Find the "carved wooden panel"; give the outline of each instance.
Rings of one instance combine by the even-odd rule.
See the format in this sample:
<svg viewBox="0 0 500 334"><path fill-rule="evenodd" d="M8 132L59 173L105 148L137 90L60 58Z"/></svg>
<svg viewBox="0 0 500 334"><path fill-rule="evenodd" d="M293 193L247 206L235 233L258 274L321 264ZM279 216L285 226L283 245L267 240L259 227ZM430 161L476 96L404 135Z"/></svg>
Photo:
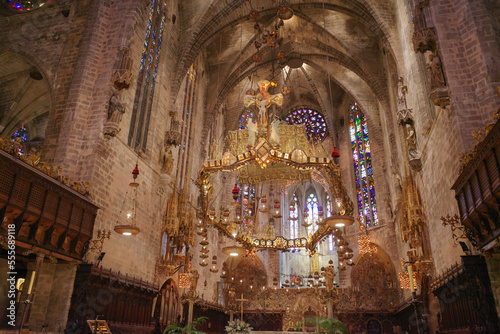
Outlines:
<svg viewBox="0 0 500 334"><path fill-rule="evenodd" d="M6 230L8 223L15 223L18 241L40 246L61 254L81 259L83 255L84 245L91 237L96 214L98 208L86 197L24 162L0 150L0 219L2 223L0 230Z"/></svg>

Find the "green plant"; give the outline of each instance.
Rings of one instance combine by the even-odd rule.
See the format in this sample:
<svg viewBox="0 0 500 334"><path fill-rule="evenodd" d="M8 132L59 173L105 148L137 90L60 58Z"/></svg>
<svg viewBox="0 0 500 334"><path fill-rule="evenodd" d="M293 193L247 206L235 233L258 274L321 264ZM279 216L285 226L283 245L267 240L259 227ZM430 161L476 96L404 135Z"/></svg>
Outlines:
<svg viewBox="0 0 500 334"><path fill-rule="evenodd" d="M205 334L207 333L200 331L196 330L197 326L205 323L208 319L208 317L202 316L201 316L189 323L184 327L182 327L178 324L172 324L167 327L164 331L163 334Z"/></svg>
<svg viewBox="0 0 500 334"><path fill-rule="evenodd" d="M348 334L348 329L340 320L331 318L324 318L319 317L315 318L308 318L304 319L301 327L306 325L307 322L313 324L316 329L319 330L319 334Z"/></svg>
<svg viewBox="0 0 500 334"><path fill-rule="evenodd" d="M253 328L249 326L249 324L245 322L238 319L229 322L225 329L227 333L233 333L231 334L238 333L249 334Z"/></svg>

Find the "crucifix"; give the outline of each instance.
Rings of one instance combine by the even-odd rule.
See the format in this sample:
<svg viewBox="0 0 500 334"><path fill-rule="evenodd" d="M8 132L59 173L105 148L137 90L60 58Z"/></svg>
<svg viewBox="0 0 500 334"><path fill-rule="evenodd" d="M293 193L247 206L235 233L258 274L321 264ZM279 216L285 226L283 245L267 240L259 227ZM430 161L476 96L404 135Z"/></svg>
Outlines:
<svg viewBox="0 0 500 334"><path fill-rule="evenodd" d="M268 125L268 120L267 109L273 104L280 106L283 104L283 95L281 94L272 95L267 91L271 83L267 80L258 81L259 91L256 95L245 95L244 102L245 107L247 108L251 105L255 105L259 108L258 121L258 127L267 129Z"/></svg>
<svg viewBox="0 0 500 334"><path fill-rule="evenodd" d="M250 301L247 299L243 299L243 292L241 295L241 299L236 299L236 301L240 301L241 303L241 316L240 320L243 321L243 310L244 312L243 305L244 301Z"/></svg>

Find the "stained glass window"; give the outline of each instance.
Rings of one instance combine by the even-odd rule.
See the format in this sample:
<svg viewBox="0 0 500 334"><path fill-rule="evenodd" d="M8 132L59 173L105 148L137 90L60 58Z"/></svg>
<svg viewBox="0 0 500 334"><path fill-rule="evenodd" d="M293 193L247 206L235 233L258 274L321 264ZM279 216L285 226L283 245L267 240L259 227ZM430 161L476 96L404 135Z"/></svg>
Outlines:
<svg viewBox="0 0 500 334"><path fill-rule="evenodd" d="M356 102L352 102L350 106L350 124L349 131L352 148L357 196L358 210L358 214L365 217L367 227L378 226L378 213L375 194L375 190L371 158L370 144L366 117L359 108Z"/></svg>
<svg viewBox="0 0 500 334"><path fill-rule="evenodd" d="M309 225L307 228L308 235L309 235L315 232L318 228L318 227L317 223L319 218L318 211L319 205L317 196L313 193L312 193L308 195L306 204L308 215L306 219L307 224Z"/></svg>
<svg viewBox="0 0 500 334"><path fill-rule="evenodd" d="M179 189L181 189L184 177L187 173L189 162L189 149L191 142L191 133L195 103L196 80L197 74L196 65L193 63L190 67L186 75L185 95L184 99L182 120L181 129L181 144L179 148L179 167L177 170L179 183Z"/></svg>
<svg viewBox="0 0 500 334"><path fill-rule="evenodd" d="M252 118L254 117L254 113L248 109L246 109L240 118L239 123L239 128L241 129L245 129L247 128L247 124L248 118Z"/></svg>
<svg viewBox="0 0 500 334"><path fill-rule="evenodd" d="M298 205L298 201L297 196L295 193L293 196L293 201L290 205L289 222L290 220L289 231L289 238L291 239L295 239L299 237L299 230Z"/></svg>
<svg viewBox="0 0 500 334"><path fill-rule="evenodd" d="M332 214L332 203L331 199L329 195L327 195L326 200L326 213L327 217L330 217ZM330 234L328 238L328 247L329 251L333 251L335 247L335 244L334 239L332 234Z"/></svg>
<svg viewBox="0 0 500 334"><path fill-rule="evenodd" d="M145 39L142 54L139 73L133 107L129 134L128 139L128 145L135 150L141 149L144 153L146 149L150 119L156 80L158 69L160 53L166 17L166 1L154 0L150 9Z"/></svg>
<svg viewBox="0 0 500 334"><path fill-rule="evenodd" d="M29 11L34 10L43 6L47 1L48 0L4 0L5 5L14 11L19 12L25 12Z"/></svg>
<svg viewBox="0 0 500 334"><path fill-rule="evenodd" d="M254 227L254 222L253 218L255 211L255 185L243 185L239 184L239 189L241 189L240 194L240 198L242 209L242 225L240 228L247 232L253 231Z"/></svg>
<svg viewBox="0 0 500 334"><path fill-rule="evenodd" d="M11 136L12 140L16 140L17 138L21 138L22 145L19 148L19 154L22 155L24 154L25 147L24 143L28 141L28 132L26 127L24 126L26 125L21 125L21 127Z"/></svg>
<svg viewBox="0 0 500 334"><path fill-rule="evenodd" d="M305 127L307 134L309 140L315 142L322 141L325 137L327 129L326 123L324 117L318 112L314 110L310 109L299 109L293 111L289 113L286 119L288 124L305 124Z"/></svg>

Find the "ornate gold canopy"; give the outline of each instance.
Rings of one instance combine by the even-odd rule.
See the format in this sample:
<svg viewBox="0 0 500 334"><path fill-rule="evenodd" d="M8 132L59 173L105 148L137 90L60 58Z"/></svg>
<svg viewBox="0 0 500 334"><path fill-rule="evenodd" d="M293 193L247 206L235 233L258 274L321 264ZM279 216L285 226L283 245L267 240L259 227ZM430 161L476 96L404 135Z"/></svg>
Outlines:
<svg viewBox="0 0 500 334"><path fill-rule="evenodd" d="M262 90L254 96L246 95L245 100L248 105L255 105L259 110L258 122L254 123L252 119L248 119L247 129L228 132L229 150L219 159L209 160L204 163L198 175L197 184L200 188L201 196L199 217L202 227L207 224L215 227L228 236L235 239L248 249L259 248L270 248L284 250L291 248L305 248L314 253L318 242L335 229L335 221L339 220L344 224L353 222L353 205L341 182L341 170L330 157L318 154L308 141L304 125L291 125L283 124L277 119L270 123L267 118L267 108L272 104L280 104L282 100L281 94L271 95L267 92L267 86L263 85ZM220 190L214 191L213 186L214 175L221 172L236 172L238 180L242 185L256 185L268 182L281 181L285 182L303 181L320 178L324 181L324 186L331 197L339 204L329 219L312 234L305 238L287 239L278 233L266 233L266 236L257 236L236 226L241 225L241 219L229 220L229 208L220 209L221 216L217 216L214 206L214 193L219 194ZM240 206L235 197L234 207ZM259 223L272 225L271 221ZM282 218L279 212L274 218Z"/></svg>

